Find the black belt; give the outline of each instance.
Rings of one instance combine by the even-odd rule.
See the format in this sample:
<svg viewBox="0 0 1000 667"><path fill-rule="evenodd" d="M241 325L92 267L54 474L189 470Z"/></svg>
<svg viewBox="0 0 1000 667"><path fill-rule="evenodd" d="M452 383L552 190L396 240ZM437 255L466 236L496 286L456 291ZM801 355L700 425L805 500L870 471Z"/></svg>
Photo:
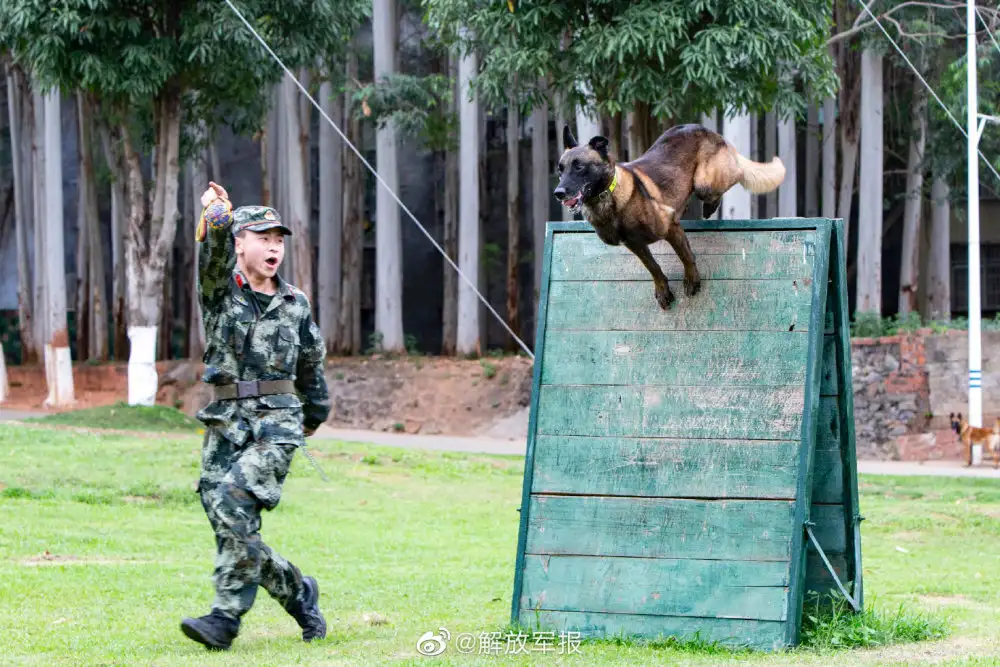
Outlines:
<svg viewBox="0 0 1000 667"><path fill-rule="evenodd" d="M255 380L253 381L239 381L231 384L214 386L214 400L222 400L252 398L257 396L288 393L295 393L295 386L292 380L279 380L263 381Z"/></svg>

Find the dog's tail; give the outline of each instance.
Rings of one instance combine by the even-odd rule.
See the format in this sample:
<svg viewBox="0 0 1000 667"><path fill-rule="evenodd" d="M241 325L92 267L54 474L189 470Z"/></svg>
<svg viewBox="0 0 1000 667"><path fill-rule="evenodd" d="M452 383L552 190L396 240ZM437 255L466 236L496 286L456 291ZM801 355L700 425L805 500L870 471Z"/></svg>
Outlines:
<svg viewBox="0 0 1000 667"><path fill-rule="evenodd" d="M736 152L736 161L742 173L738 182L753 194L761 194L773 191L783 182L786 172L783 162L776 156L769 163L762 163L751 160Z"/></svg>

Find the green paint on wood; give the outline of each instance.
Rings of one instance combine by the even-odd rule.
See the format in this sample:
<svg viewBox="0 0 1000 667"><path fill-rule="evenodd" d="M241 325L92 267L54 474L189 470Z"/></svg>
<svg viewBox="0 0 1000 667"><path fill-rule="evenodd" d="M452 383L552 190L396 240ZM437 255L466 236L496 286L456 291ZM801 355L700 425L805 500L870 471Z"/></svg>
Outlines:
<svg viewBox="0 0 1000 667"><path fill-rule="evenodd" d="M682 640L695 640L713 642L733 648L750 647L762 650L774 650L783 646L785 622L692 617L597 613L587 612L562 612L536 611L529 608L519 609L522 621L530 627L539 627L554 632L556 637L555 652L559 650L558 639L563 632L579 632L583 638L601 638L625 635L650 638L667 637L676 637Z"/></svg>
<svg viewBox="0 0 1000 667"><path fill-rule="evenodd" d="M811 219L683 222L704 278L700 295L684 298L678 259L666 243L650 248L670 278L678 302L667 312L656 306L651 277L627 249L603 245L586 222L552 223L547 228L528 442L512 609L514 622L601 636L623 633L649 637L665 634L770 649L797 643L805 590L834 590L829 573L805 538L804 523L809 521L837 572L860 581L850 362L841 222Z"/></svg>
<svg viewBox="0 0 1000 667"><path fill-rule="evenodd" d="M644 387L556 386L544 385L539 388L538 434L559 435L793 440L799 437L803 410L803 391L801 387Z"/></svg>
<svg viewBox="0 0 1000 667"><path fill-rule="evenodd" d="M677 299L668 311L661 310L655 301L653 284L650 280L603 282L551 282L546 326L549 332L563 330L600 331L706 331L710 330L749 331L808 331L811 302L811 288L793 285L793 280L703 281L701 291L694 297L685 297L681 283L674 283L673 291Z"/></svg>
<svg viewBox="0 0 1000 667"><path fill-rule="evenodd" d="M575 611L768 620L782 620L786 618L785 600L788 582L788 564L781 562L623 558L602 558L582 556L530 556L525 559L525 587L520 600L522 608L552 611Z"/></svg>
<svg viewBox="0 0 1000 667"><path fill-rule="evenodd" d="M772 560L787 561L790 555L793 503L785 501L697 500L603 497L543 496L533 495L529 507L529 524L526 554L565 554L659 558L698 558L740 560Z"/></svg>
<svg viewBox="0 0 1000 667"><path fill-rule="evenodd" d="M673 331L656 332L620 331L587 332L579 331L553 331L548 334L545 348L546 362L542 370L542 385L652 385L703 386L802 385L805 380L805 370L802 361L808 347L808 337L805 333L712 331L695 334ZM831 339L830 355L834 352Z"/></svg>
<svg viewBox="0 0 1000 667"><path fill-rule="evenodd" d="M815 232L735 232L729 234L707 233L693 233L688 236L702 279L718 280L777 279L783 278L807 281L811 278L814 257L806 252L806 243L815 243ZM563 234L556 238L553 248L551 280L556 281L576 281L599 280L606 281L639 280L649 278L649 273L633 253L623 246L608 248L595 235L577 234ZM669 279L681 279L684 275L682 265L673 249L665 241L650 245L652 254Z"/></svg>
<svg viewBox="0 0 1000 667"><path fill-rule="evenodd" d="M533 491L537 493L553 493L688 498L754 498L790 499L794 497L797 478L795 455L798 444L790 441L687 440L571 437L541 435L536 439Z"/></svg>

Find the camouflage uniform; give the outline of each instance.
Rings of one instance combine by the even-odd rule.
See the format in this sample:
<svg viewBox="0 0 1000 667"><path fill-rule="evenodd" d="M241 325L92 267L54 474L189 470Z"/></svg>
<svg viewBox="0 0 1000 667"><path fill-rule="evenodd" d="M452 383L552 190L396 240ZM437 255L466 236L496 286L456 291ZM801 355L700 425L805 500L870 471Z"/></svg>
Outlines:
<svg viewBox="0 0 1000 667"><path fill-rule="evenodd" d="M244 381L292 380L297 392L215 400L196 415L206 425L199 486L201 501L216 536L217 552L214 575L216 593L212 614L234 620L237 628L240 617L252 607L259 584L291 614L302 604L304 592L302 572L263 543L259 534L262 509L271 510L279 504L282 486L297 447L304 444L303 426L311 431L325 421L331 407L323 371L324 341L311 316L310 304L302 292L276 276L278 289L265 310L261 309L248 281L235 266L234 235L245 229L258 231L279 226L288 234L273 208L251 206L231 210L227 202L216 202L204 211L195 237L200 241L199 289L207 341L203 382L218 386Z"/></svg>

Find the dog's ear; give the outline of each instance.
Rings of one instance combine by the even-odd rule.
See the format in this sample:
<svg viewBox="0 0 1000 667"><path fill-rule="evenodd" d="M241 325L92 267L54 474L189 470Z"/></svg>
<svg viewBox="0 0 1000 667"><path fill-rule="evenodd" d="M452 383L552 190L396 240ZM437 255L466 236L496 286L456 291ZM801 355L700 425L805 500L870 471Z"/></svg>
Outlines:
<svg viewBox="0 0 1000 667"><path fill-rule="evenodd" d="M564 148L567 150L574 148L578 145L576 140L571 131L568 124L565 124L563 132L563 140Z"/></svg>
<svg viewBox="0 0 1000 667"><path fill-rule="evenodd" d="M949 418L952 420L954 420L955 416L955 414L953 411L951 414L950 412Z"/></svg>
<svg viewBox="0 0 1000 667"><path fill-rule="evenodd" d="M604 137L599 135L592 138L589 142L589 146L596 151L607 160L609 158L608 149L608 140Z"/></svg>

